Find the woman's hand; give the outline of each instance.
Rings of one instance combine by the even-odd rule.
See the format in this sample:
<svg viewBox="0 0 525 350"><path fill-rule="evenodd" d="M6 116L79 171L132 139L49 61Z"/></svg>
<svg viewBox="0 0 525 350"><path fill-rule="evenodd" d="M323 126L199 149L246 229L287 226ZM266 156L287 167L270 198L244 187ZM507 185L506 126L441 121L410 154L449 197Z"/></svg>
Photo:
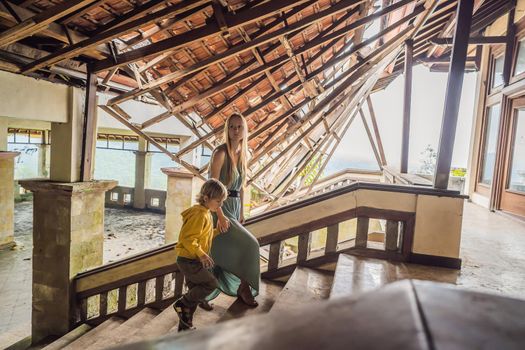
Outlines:
<svg viewBox="0 0 525 350"><path fill-rule="evenodd" d="M198 258L205 269L209 269L213 267L214 266L214 262L212 258L209 255L205 254L202 256Z"/></svg>
<svg viewBox="0 0 525 350"><path fill-rule="evenodd" d="M245 220L244 213L241 212L240 214L239 221L241 224L244 224Z"/></svg>
<svg viewBox="0 0 525 350"><path fill-rule="evenodd" d="M230 220L223 215L224 214L220 215L218 212L217 215L218 219L217 223L217 227L221 233L223 233L227 232L230 226Z"/></svg>

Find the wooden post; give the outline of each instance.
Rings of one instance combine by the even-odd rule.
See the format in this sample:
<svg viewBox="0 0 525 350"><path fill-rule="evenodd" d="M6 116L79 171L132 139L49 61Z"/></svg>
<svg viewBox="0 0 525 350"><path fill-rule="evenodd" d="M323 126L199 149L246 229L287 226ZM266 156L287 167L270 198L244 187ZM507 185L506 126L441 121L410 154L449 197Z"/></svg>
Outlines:
<svg viewBox="0 0 525 350"><path fill-rule="evenodd" d="M383 167L382 161L381 159L375 143L371 132L362 109L359 109L359 113L361 117L364 127L368 137L375 157L379 167L381 170Z"/></svg>
<svg viewBox="0 0 525 350"><path fill-rule="evenodd" d="M367 246L368 237L369 223L369 218L367 217L358 217L357 219L356 236L355 243L355 247L362 248L366 248Z"/></svg>
<svg viewBox="0 0 525 350"><path fill-rule="evenodd" d="M402 140L401 158L400 173L408 173L408 160L409 144L410 124L411 102L412 80L413 49L413 41L408 39L405 43L405 65L404 70L405 74L404 93L403 119Z"/></svg>
<svg viewBox="0 0 525 350"><path fill-rule="evenodd" d="M473 5L473 1L469 0L460 0L458 5L457 16L451 60L445 100L445 104L440 139L434 182L434 188L446 189L448 186L453 148L455 137L463 80L469 36L471 26Z"/></svg>
<svg viewBox="0 0 525 350"><path fill-rule="evenodd" d="M504 60L503 74L504 86L506 86L509 84L512 73L511 72L513 56L514 49L515 43L515 38L516 28L514 23L515 11L515 7L509 10L508 19L506 37L506 44ZM516 1L512 0L512 2L515 6ZM503 114L503 108L502 111Z"/></svg>
<svg viewBox="0 0 525 350"><path fill-rule="evenodd" d="M80 181L92 181L94 152L94 148L96 137L97 113L96 97L97 89L97 75L90 72L88 72L86 83L86 93L84 119L81 169L81 176Z"/></svg>
<svg viewBox="0 0 525 350"><path fill-rule="evenodd" d="M367 103L371 119L373 128L381 158L382 165L386 167L387 163L383 147L381 138L378 127L374 110L371 98L369 95L367 98Z"/></svg>

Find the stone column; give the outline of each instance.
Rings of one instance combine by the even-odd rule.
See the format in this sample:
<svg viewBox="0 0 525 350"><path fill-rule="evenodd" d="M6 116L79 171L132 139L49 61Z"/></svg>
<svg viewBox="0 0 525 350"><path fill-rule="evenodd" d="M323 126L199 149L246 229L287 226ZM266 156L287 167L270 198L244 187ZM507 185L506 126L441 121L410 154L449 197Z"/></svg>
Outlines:
<svg viewBox="0 0 525 350"><path fill-rule="evenodd" d="M151 153L148 153L146 149L146 143L143 138L139 138L139 150L135 152L135 157L136 162L135 171L135 183L133 199L133 208L144 209L146 206L146 200L145 189L149 187L149 180L151 168Z"/></svg>
<svg viewBox="0 0 525 350"><path fill-rule="evenodd" d="M17 152L0 152L0 249L10 248L15 245L14 236L14 158L20 154Z"/></svg>
<svg viewBox="0 0 525 350"><path fill-rule="evenodd" d="M22 186L34 193L33 229L33 247L32 332L32 340L33 344L49 335L62 335L68 332L76 321L77 312L73 279L77 273L102 265L103 259L104 201L106 191L116 186L117 181L101 181L66 183L28 180L20 182Z"/></svg>
<svg viewBox="0 0 525 350"><path fill-rule="evenodd" d="M162 168L161 171L167 175L166 213L165 238L165 243L172 243L178 241L179 233L182 226L182 220L181 213L195 203L195 198L200 188L201 181L195 176L187 170L183 168Z"/></svg>
<svg viewBox="0 0 525 350"><path fill-rule="evenodd" d="M0 152L5 151L7 151L8 129L8 118L6 117L1 117L0 115Z"/></svg>
<svg viewBox="0 0 525 350"><path fill-rule="evenodd" d="M80 89L74 88L69 88L69 115L67 123L51 123L51 130L52 137L51 150L51 160L50 179L59 182L76 182L80 180L80 169L82 154L83 122L84 93Z"/></svg>
<svg viewBox="0 0 525 350"><path fill-rule="evenodd" d="M49 167L50 151L50 147L51 146L44 144L38 146L38 177L46 178L49 177Z"/></svg>

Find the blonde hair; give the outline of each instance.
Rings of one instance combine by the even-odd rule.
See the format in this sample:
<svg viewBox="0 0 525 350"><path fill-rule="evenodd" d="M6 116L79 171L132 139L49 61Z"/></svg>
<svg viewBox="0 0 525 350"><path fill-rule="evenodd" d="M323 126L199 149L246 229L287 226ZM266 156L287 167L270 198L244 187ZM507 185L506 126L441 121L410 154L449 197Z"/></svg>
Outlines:
<svg viewBox="0 0 525 350"><path fill-rule="evenodd" d="M197 202L201 205L205 205L205 196L209 199L219 199L224 200L228 197L228 192L225 186L219 181L215 179L208 179L202 186L200 192L197 197Z"/></svg>
<svg viewBox="0 0 525 350"><path fill-rule="evenodd" d="M227 164L226 181L226 185L229 186L230 185L234 175L233 158L234 160L234 150L232 148L229 136L229 129L231 122L234 118L238 118L242 121L243 127L243 134L241 143L240 148L241 148L237 166L239 168L240 165L240 174L242 181L243 186L244 184L247 172L248 152L248 128L246 120L242 115L234 113L227 118L224 128L224 139L227 156L228 156L230 160Z"/></svg>

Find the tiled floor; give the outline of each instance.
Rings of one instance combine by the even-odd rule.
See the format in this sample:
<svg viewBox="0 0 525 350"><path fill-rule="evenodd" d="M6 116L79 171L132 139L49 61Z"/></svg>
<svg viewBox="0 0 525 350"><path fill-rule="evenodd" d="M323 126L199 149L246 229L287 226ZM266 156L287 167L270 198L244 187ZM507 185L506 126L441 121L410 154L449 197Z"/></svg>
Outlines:
<svg viewBox="0 0 525 350"><path fill-rule="evenodd" d="M461 254L463 265L461 271L423 267L416 267L415 274L421 278L428 278L458 285L463 288L525 299L525 223L494 213L470 203L466 203L464 213ZM0 251L0 349L30 334L31 272L31 235L18 233L17 240L25 245L22 249L8 251ZM29 226L26 209L26 217L15 216L15 224L18 229L27 232ZM134 222L140 219L135 213Z"/></svg>
<svg viewBox="0 0 525 350"><path fill-rule="evenodd" d="M25 337L30 333L31 289L31 271L32 267L31 256L31 241L30 236L26 236L16 237L18 245L14 250L0 251L0 348L6 345Z"/></svg>

